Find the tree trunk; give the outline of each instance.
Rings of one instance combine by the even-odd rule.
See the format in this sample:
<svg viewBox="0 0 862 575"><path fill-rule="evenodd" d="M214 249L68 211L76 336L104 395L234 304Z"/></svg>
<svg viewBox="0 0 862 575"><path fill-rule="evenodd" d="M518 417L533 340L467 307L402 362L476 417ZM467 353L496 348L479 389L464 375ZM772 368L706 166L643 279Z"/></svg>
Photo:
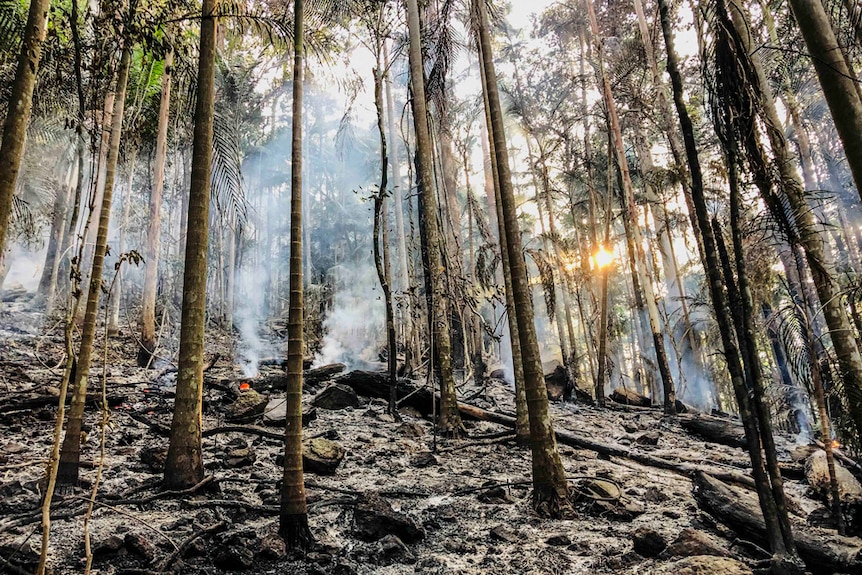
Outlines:
<svg viewBox="0 0 862 575"><path fill-rule="evenodd" d="M779 173L782 190L789 204L798 234L798 241L804 247L806 257L822 307L838 361L843 373L845 393L850 407L850 415L855 427L857 441L862 437L862 357L852 334L852 328L841 300L840 292L833 276L833 265L822 233L810 208L788 152L786 139L777 113L769 84L751 35L748 16L737 0L730 0L729 5L730 18L735 32L749 56L757 84L755 88L762 105L761 114Z"/></svg>
<svg viewBox="0 0 862 575"><path fill-rule="evenodd" d="M503 220L512 279L512 288L524 369L524 383L529 414L531 443L534 505L555 517L569 505L567 479L559 455L549 412L537 337L533 317L533 312L515 204L501 104L492 52L488 18L484 2L480 0L474 3L474 9L478 14L479 34L491 123L491 131L500 186L500 198L503 210Z"/></svg>
<svg viewBox="0 0 862 575"><path fill-rule="evenodd" d="M862 196L862 113L862 98L855 83L855 77L849 69L843 53L833 32L830 20L821 2L812 0L790 0L789 4L798 23L831 113L836 129L839 134L858 193Z"/></svg>
<svg viewBox="0 0 862 575"><path fill-rule="evenodd" d="M102 276L107 244L112 195L121 139L126 89L130 67L132 46L125 46L122 51L117 78L105 178L105 187L99 216L97 237L93 255L93 261L76 370L72 401L60 457L57 480L60 485L77 485L79 468L81 431L91 359L97 327L97 315L101 288Z"/></svg>
<svg viewBox="0 0 862 575"><path fill-rule="evenodd" d="M307 549L313 539L308 523L308 514L304 482L302 452L302 397L304 342L303 321L304 305L303 301L302 168L302 148L304 40L304 0L294 0L294 40L292 133L291 154L291 183L288 338L287 363L287 408L285 430L285 455L280 499L279 532L288 548Z"/></svg>
<svg viewBox="0 0 862 575"><path fill-rule="evenodd" d="M426 287L430 300L429 313L432 318L432 331L431 336L434 359L440 374L441 410L438 426L445 433L454 437L460 436L463 428L458 410L452 362L449 314L445 290L441 254L442 235L437 217L438 211L432 172L432 145L429 132L426 106L419 12L417 0L407 0L407 9L409 41L410 78L413 96L412 101L421 196L425 216L421 226L427 248L428 269L427 274L428 283Z"/></svg>
<svg viewBox="0 0 862 575"><path fill-rule="evenodd" d="M601 40L592 0L587 3L593 37L599 52L598 57L604 98L608 114L615 155L622 178L623 201L620 203L624 211L624 217L630 226L635 252L636 267L646 304L655 353L663 388L665 413L675 414L675 390L664 346L664 340L652 281L648 273L641 234L638 222L638 212L634 199L634 193L629 171L618 117L609 79L604 68Z"/></svg>
<svg viewBox="0 0 862 575"><path fill-rule="evenodd" d="M149 211L145 255L145 272L142 303L142 329L141 342L136 361L141 368L151 364L156 345L155 314L159 265L161 208L164 188L165 169L167 150L167 135L168 131L173 60L173 50L169 48L164 61L164 70L161 80L162 84L154 165L153 182L149 203Z"/></svg>
<svg viewBox="0 0 862 575"><path fill-rule="evenodd" d="M766 521L768 537L771 550L778 555L784 555L786 551L777 515L776 506L763 465L759 434L750 409L739 350L732 334L734 329L728 313L728 304L716 248L716 240L712 232L704 193L703 178L694 135L694 129L683 95L683 82L674 45L669 0L659 0L660 18L667 51L667 70L671 79L674 102L680 122L692 184L692 195L697 223L703 239L701 258L705 265L710 293L721 338L726 364L732 383L744 429L760 506Z"/></svg>
<svg viewBox="0 0 862 575"><path fill-rule="evenodd" d="M215 84L215 54L217 20L214 16L218 0L204 0L202 5L197 90L188 212L180 334L179 362L175 403L171 427L171 433L164 474L164 483L167 488L182 489L195 485L202 480L204 471L202 457L201 432L204 344L206 317L207 258L209 234L209 214Z"/></svg>
<svg viewBox="0 0 862 575"><path fill-rule="evenodd" d="M130 210L132 189L136 162L137 150L133 148L130 153L130 158L128 168L128 180L122 202L122 214L119 226L119 250L117 254L118 261L127 248L126 234ZM109 297L111 307L108 319L108 336L116 336L119 332L119 315L121 305L124 273L121 265L114 271L117 275L114 288Z"/></svg>
<svg viewBox="0 0 862 575"><path fill-rule="evenodd" d="M58 271L63 254L61 250L66 234L66 227L69 204L74 190L77 171L75 160L69 166L66 179L62 188L57 190L53 209L51 230L44 265L37 290L36 303L40 305L44 304L46 316L53 312L53 305L57 287Z"/></svg>
<svg viewBox="0 0 862 575"><path fill-rule="evenodd" d="M503 209L500 197L501 190L497 166L495 160L495 143L491 135L491 123L490 108L488 102L487 77L484 71L484 60L481 56L481 45L479 46L480 58L481 83L483 90L483 100L485 111L484 136L483 143L486 141L489 153L486 177L491 176L488 200L493 208L492 212L499 243L506 305L505 311L509 333L509 341L513 367L512 374L515 391L516 421L516 442L523 447L530 444L530 427L526 393L524 385L524 366L522 358L520 340L513 296L511 269L504 224Z"/></svg>
<svg viewBox="0 0 862 575"><path fill-rule="evenodd" d="M32 105L32 97L41 57L42 47L46 34L50 0L31 0L15 77L9 97L9 104L3 130L2 144L0 142L0 253L4 252L6 245L6 237L12 208L17 176L19 171Z"/></svg>

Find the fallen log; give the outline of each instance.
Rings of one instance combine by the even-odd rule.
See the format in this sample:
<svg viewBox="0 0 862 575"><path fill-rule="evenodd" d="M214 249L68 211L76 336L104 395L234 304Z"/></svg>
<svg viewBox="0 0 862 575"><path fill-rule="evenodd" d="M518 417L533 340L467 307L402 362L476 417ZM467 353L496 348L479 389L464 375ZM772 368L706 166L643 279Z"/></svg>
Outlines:
<svg viewBox="0 0 862 575"><path fill-rule="evenodd" d="M564 430L556 430L557 442L570 446L591 450L605 456L625 458L649 466L673 471L690 477L701 470L722 480L754 487L753 479L746 473L731 471L706 470L702 467L689 463L672 461L644 453L633 451L627 447L619 444L602 443ZM389 386L386 374L377 372L351 371L332 380L350 386L360 395L371 397L388 398ZM416 409L425 417L432 415L431 404L432 398L430 390L425 387L415 387L407 380L398 380L399 405L407 405ZM462 417L476 420L489 421L515 429L515 418L509 415L489 411L467 404L459 402L458 407ZM439 402L439 397L434 400Z"/></svg>
<svg viewBox="0 0 862 575"><path fill-rule="evenodd" d="M555 430L557 442L570 446L594 451L604 456L625 458L647 466L673 471L691 477L701 471L723 480L748 486L754 487L753 479L745 473L733 471L719 471L707 470L702 467L689 463L673 461L644 453L634 451L625 446L618 444L602 443L565 430ZM459 410L464 417L493 422L515 429L515 418L505 415L489 411L470 405L458 403Z"/></svg>
<svg viewBox="0 0 862 575"><path fill-rule="evenodd" d="M749 538L762 545L766 545L766 527L757 499L754 493L729 486L719 480L704 473L697 473L694 479L694 496L699 506L718 520L731 528L743 537ZM842 537L830 531L805 526L800 521L792 521L794 538L801 557L811 571L815 573L833 573L837 572L856 573L862 572L862 539L851 537Z"/></svg>
<svg viewBox="0 0 862 575"><path fill-rule="evenodd" d="M355 390L357 394L361 396L388 399L390 386L386 372L355 370L333 378L331 382L348 385ZM433 396L431 390L425 386L416 386L411 380L403 379L398 379L396 389L398 406L415 408L423 417L429 417L434 413L433 402L438 402L436 408L439 414L439 399Z"/></svg>
<svg viewBox="0 0 862 575"><path fill-rule="evenodd" d="M834 464L842 515L844 519L848 534L858 533L860 520L862 520L862 484L839 462L835 460ZM805 478L812 491L831 509L832 505L830 479L825 450L815 450L807 459L804 467L805 471Z"/></svg>
<svg viewBox="0 0 862 575"><path fill-rule="evenodd" d="M734 420L699 414L697 415L679 415L678 420L680 425L689 433L702 438L710 442L745 449L747 445L744 429L741 424Z"/></svg>
<svg viewBox="0 0 862 575"><path fill-rule="evenodd" d="M610 399L615 402L620 404L633 406L648 407L652 405L651 399L636 392L622 387L616 387L610 396Z"/></svg>

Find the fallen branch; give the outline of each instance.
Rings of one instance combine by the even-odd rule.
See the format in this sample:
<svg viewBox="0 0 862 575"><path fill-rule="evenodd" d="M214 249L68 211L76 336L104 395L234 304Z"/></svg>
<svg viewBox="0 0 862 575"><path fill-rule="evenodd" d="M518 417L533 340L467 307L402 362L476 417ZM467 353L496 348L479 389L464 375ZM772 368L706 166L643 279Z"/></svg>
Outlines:
<svg viewBox="0 0 862 575"><path fill-rule="evenodd" d="M208 534L218 532L226 527L226 523L222 520L212 525L198 530L185 540L168 556L160 563L156 569L156 573L163 573L187 550L190 545L203 536Z"/></svg>
<svg viewBox="0 0 862 575"><path fill-rule="evenodd" d="M211 429L202 431L202 437L209 437L226 433L244 433L256 435L280 441L284 441L284 433L273 432L257 426L223 426Z"/></svg>

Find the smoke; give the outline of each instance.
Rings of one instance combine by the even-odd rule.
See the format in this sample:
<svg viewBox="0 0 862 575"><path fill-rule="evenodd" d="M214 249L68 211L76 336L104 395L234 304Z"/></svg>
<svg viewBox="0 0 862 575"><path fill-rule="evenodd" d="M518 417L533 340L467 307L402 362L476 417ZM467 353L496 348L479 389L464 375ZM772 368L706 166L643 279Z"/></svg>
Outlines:
<svg viewBox="0 0 862 575"><path fill-rule="evenodd" d="M329 270L334 291L332 307L323 323L325 333L320 350L314 360L314 367L335 363L344 363L350 368L362 367L365 363L379 361L378 354L381 348L384 336L384 324L385 312L383 295L378 283L375 269L369 262L361 261L348 266L342 264Z"/></svg>
<svg viewBox="0 0 862 575"><path fill-rule="evenodd" d="M272 352L271 345L264 342L260 336L261 319L263 315L264 295L266 293L267 277L257 266L250 266L239 269L236 280L237 295L235 299L234 322L240 336L237 342L237 355L240 360L239 364L244 376L248 378L257 377L259 365L262 354Z"/></svg>

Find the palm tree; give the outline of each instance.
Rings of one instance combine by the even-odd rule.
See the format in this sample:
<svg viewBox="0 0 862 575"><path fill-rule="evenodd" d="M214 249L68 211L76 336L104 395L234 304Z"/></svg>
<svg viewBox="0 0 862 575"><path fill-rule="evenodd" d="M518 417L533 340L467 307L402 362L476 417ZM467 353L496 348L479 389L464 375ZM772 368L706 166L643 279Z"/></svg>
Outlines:
<svg viewBox="0 0 862 575"><path fill-rule="evenodd" d="M440 377L441 406L438 429L453 437L460 436L463 428L457 405L457 399L452 364L449 319L449 307L446 300L440 247L442 239L437 216L438 212L432 169L432 147L428 125L421 44L421 34L419 10L417 0L406 0L409 35L409 58L412 95L413 118L416 136L417 165L424 218L421 225L426 251L426 280L432 326L431 337L435 363Z"/></svg>
<svg viewBox="0 0 862 575"><path fill-rule="evenodd" d="M186 243L177 388L169 445L164 474L164 485L169 488L187 488L201 481L203 477L201 438L201 419L203 374L204 332L206 317L207 256L209 227L210 182L212 154L215 78L216 33L217 21L214 14L219 0L203 0L201 16L197 93Z"/></svg>
<svg viewBox="0 0 862 575"><path fill-rule="evenodd" d="M57 481L62 485L73 485L77 483L79 470L81 429L86 397L91 358L97 326L97 313L102 286L101 282L107 245L112 196L120 147L125 101L126 87L128 82L132 51L128 38L122 50L117 76L111 122L109 145L105 175L105 185L98 223L96 242L94 250L80 346L77 361L77 367L66 432L61 450Z"/></svg>
<svg viewBox="0 0 862 575"><path fill-rule="evenodd" d="M12 88L0 146L0 260L4 252L7 230L13 203L13 198L32 106L32 97L41 58L42 47L46 33L50 0L32 0L25 29L14 82Z"/></svg>
<svg viewBox="0 0 862 575"><path fill-rule="evenodd" d="M569 505L567 480L558 451L549 412L547 394L545 386L529 288L511 177L502 112L493 58L486 7L483 0L475 0L474 9L478 16L478 25L491 123L491 134L499 178L500 192L506 241L512 280L512 291L523 363L524 383L529 414L533 480L533 502L536 507L545 509L551 516L556 516Z"/></svg>
<svg viewBox="0 0 862 575"><path fill-rule="evenodd" d="M304 0L294 0L294 48L291 177L288 344L286 369L287 375L285 449L282 486L280 498L279 531L288 548L307 548L313 540L309 527L302 461L302 398L304 341L303 336L303 301L302 200L302 119L304 27Z"/></svg>

